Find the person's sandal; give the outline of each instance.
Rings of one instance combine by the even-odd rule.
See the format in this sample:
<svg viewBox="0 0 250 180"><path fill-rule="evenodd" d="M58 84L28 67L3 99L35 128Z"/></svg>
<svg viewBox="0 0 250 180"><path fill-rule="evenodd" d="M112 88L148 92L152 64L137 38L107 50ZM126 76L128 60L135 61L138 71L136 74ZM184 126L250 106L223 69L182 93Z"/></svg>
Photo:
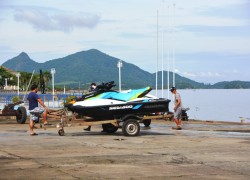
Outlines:
<svg viewBox="0 0 250 180"><path fill-rule="evenodd" d="M45 123L47 124L44 124L44 126L51 126L53 125L49 123Z"/></svg>
<svg viewBox="0 0 250 180"><path fill-rule="evenodd" d="M182 128L181 127L177 127L176 130L182 130Z"/></svg>
<svg viewBox="0 0 250 180"><path fill-rule="evenodd" d="M90 131L92 130L88 127L89 128L85 128L84 131Z"/></svg>
<svg viewBox="0 0 250 180"><path fill-rule="evenodd" d="M39 135L37 133L34 133L30 134L30 136L34 136Z"/></svg>
<svg viewBox="0 0 250 180"><path fill-rule="evenodd" d="M182 130L182 128L180 127L172 127L173 130Z"/></svg>

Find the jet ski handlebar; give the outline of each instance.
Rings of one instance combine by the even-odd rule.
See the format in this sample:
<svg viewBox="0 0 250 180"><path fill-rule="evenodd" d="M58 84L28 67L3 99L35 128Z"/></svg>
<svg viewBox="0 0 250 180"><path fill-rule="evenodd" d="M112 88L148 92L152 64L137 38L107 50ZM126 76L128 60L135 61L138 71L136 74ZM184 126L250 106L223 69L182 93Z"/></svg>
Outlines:
<svg viewBox="0 0 250 180"><path fill-rule="evenodd" d="M109 90L113 87L117 85L114 84L114 81L111 81L106 83L102 82L102 84L101 84L96 87L98 91L99 90Z"/></svg>

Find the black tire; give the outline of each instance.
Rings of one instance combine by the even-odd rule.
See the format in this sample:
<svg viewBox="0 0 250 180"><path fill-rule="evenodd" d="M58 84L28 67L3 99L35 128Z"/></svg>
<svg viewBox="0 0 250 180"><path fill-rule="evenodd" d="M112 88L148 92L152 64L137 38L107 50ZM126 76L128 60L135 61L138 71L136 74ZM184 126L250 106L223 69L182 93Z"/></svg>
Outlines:
<svg viewBox="0 0 250 180"><path fill-rule="evenodd" d="M147 127L150 126L151 122L151 119L146 119L148 120L143 120L143 124Z"/></svg>
<svg viewBox="0 0 250 180"><path fill-rule="evenodd" d="M125 136L137 136L139 134L140 130L140 126L138 122L136 121L138 120L133 119L129 119L125 121L122 126L122 131Z"/></svg>
<svg viewBox="0 0 250 180"><path fill-rule="evenodd" d="M107 124L102 124L103 132L111 133L115 133L118 129L118 127L113 125L114 124L109 123Z"/></svg>
<svg viewBox="0 0 250 180"><path fill-rule="evenodd" d="M20 124L24 124L26 122L27 116L27 112L25 107L20 106L16 111L16 121Z"/></svg>
<svg viewBox="0 0 250 180"><path fill-rule="evenodd" d="M58 133L60 136L64 136L65 134L64 129L59 129Z"/></svg>

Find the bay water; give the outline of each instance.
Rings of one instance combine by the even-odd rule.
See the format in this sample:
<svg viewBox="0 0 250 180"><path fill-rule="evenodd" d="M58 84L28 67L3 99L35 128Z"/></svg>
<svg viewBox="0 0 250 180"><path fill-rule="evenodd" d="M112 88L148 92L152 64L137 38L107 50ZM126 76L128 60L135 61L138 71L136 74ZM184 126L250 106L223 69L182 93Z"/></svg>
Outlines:
<svg viewBox="0 0 250 180"><path fill-rule="evenodd" d="M190 109L187 113L190 119L209 121L217 121L238 122L242 121L250 123L250 89L197 89L179 90L177 89L181 96L184 109L190 107ZM169 98L171 101L170 106L169 104L170 111L173 111L173 94L164 89L163 93L165 98ZM158 89L157 93L158 97L162 97L162 91ZM156 91L152 90L149 94L156 95Z"/></svg>

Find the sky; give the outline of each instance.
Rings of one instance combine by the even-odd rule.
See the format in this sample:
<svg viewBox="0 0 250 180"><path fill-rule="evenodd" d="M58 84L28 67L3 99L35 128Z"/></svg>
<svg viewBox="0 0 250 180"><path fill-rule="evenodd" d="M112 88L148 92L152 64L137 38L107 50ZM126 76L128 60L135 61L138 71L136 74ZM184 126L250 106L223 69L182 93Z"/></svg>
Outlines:
<svg viewBox="0 0 250 180"><path fill-rule="evenodd" d="M250 0L126 0L35 0L0 0L0 65L23 52L27 52L30 58L40 63L59 58L81 51L92 49L97 49L109 55L120 59L128 63L134 64L142 69L151 73L162 70L169 70L196 81L213 84L222 81L231 81L235 80L250 81Z"/></svg>

